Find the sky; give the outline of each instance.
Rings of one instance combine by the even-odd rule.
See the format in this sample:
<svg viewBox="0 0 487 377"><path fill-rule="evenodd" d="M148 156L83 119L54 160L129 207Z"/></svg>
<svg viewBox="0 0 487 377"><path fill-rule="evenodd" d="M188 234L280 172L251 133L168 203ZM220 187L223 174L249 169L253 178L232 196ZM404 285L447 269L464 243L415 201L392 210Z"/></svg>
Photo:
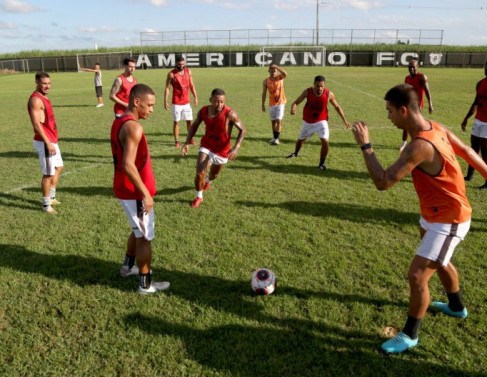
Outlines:
<svg viewBox="0 0 487 377"><path fill-rule="evenodd" d="M11 53L35 50L62 50L141 46L141 32L166 32L181 31L259 29L267 30L288 29L315 29L317 20L321 29L339 29L442 30L443 45L487 45L487 1L459 0L310 0L116 0L85 0L81 1L61 0L0 0L0 53ZM322 30L321 36L327 34Z"/></svg>

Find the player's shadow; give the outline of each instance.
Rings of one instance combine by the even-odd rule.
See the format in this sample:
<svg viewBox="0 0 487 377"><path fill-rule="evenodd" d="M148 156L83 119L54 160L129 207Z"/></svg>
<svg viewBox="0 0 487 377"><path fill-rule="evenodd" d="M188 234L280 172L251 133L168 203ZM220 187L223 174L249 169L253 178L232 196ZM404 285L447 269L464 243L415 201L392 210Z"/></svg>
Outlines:
<svg viewBox="0 0 487 377"><path fill-rule="evenodd" d="M0 153L0 157L11 158L28 158L30 159L38 156L34 149L33 151L16 151L2 152Z"/></svg>
<svg viewBox="0 0 487 377"><path fill-rule="evenodd" d="M108 133L106 138L82 137L61 137L59 142L62 143L81 143L86 145L87 144L104 144L108 147L106 148L107 152L111 154L110 149L110 140L109 135Z"/></svg>
<svg viewBox="0 0 487 377"><path fill-rule="evenodd" d="M28 199L9 193L4 193L0 192L0 206L11 207L13 206L17 208L28 210L40 211L41 205L41 200L36 200ZM41 190L38 188L31 190L38 192ZM24 191L30 191L32 188L25 188Z"/></svg>
<svg viewBox="0 0 487 377"><path fill-rule="evenodd" d="M297 214L310 216L327 218L328 217L341 219L358 223L371 222L395 224L403 225L408 224L416 224L418 220L418 214L411 212L404 212L393 209L389 209L365 206L361 206L352 204L343 204L331 202L322 203L299 201L289 201L273 204L265 202L236 201L236 203L243 206L251 208L257 207L266 209L271 208L277 208L284 209Z"/></svg>

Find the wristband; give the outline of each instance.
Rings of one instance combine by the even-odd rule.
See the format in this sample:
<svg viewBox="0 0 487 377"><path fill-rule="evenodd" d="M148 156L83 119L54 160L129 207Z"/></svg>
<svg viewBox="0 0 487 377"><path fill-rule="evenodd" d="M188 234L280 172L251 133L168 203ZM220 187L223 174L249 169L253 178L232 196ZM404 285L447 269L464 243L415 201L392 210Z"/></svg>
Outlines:
<svg viewBox="0 0 487 377"><path fill-rule="evenodd" d="M362 151L364 151L368 149L371 149L372 147L370 143L367 143L365 144L360 147Z"/></svg>

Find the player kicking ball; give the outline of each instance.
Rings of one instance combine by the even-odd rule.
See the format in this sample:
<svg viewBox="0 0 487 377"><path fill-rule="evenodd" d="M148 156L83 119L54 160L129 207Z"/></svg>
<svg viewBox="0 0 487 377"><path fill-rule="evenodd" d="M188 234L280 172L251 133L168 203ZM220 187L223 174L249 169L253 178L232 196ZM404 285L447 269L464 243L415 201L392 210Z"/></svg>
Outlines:
<svg viewBox="0 0 487 377"><path fill-rule="evenodd" d="M222 89L216 88L211 92L210 105L206 106L200 109L195 120L189 128L187 138L182 148L182 154L186 157L192 140L196 133L201 123L204 122L206 127L205 133L201 140L196 167L195 185L196 195L191 204L191 208L198 208L201 204L203 200L203 191L207 191L210 188L212 181L216 179L226 163L230 160L235 160L245 135L246 131L236 112L229 107L225 105L225 93ZM236 142L231 148L231 134L234 126L238 131Z"/></svg>

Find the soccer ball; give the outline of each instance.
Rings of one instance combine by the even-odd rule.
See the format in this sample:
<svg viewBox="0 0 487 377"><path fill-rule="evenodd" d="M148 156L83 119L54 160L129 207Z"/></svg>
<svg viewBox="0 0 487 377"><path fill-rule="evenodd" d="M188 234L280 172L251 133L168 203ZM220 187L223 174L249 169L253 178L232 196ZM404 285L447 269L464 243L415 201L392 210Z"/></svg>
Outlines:
<svg viewBox="0 0 487 377"><path fill-rule="evenodd" d="M253 292L259 295L269 295L273 293L276 287L276 279L275 275L271 270L264 268L260 268L252 272L251 285Z"/></svg>

